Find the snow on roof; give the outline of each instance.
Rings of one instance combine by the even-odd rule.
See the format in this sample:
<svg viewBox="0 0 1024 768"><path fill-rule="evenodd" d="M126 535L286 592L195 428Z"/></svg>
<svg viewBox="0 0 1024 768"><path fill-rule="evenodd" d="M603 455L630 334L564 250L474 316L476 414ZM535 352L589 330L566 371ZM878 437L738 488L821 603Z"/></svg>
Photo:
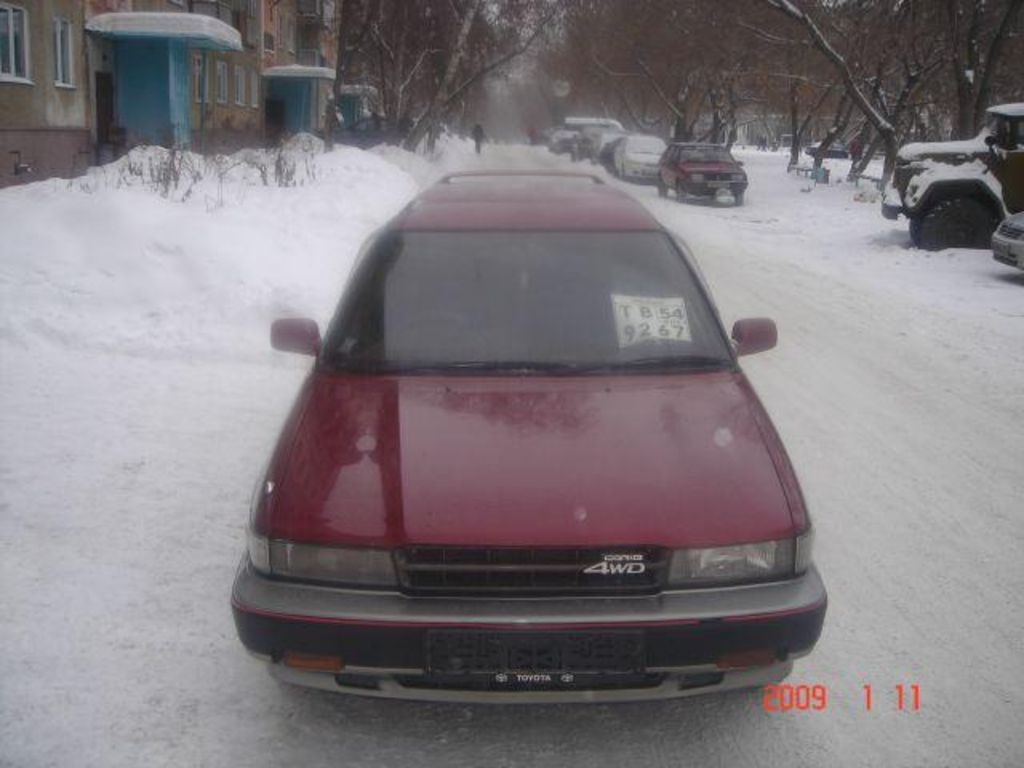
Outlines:
<svg viewBox="0 0 1024 768"><path fill-rule="evenodd" d="M241 51L242 43L239 31L218 19L201 14L178 12L113 12L99 15L89 20L85 26L88 31L103 37L122 38L158 38L186 40L192 47Z"/></svg>
<svg viewBox="0 0 1024 768"><path fill-rule="evenodd" d="M274 66L263 70L263 77L268 78L287 78L320 79L335 80L335 72L332 68L324 67L293 65L282 65L280 66Z"/></svg>
<svg viewBox="0 0 1024 768"><path fill-rule="evenodd" d="M563 122L564 126L585 126L589 125L613 127L619 130L623 130L622 124L617 120L609 118L595 117L583 117L571 116L565 118Z"/></svg>
<svg viewBox="0 0 1024 768"><path fill-rule="evenodd" d="M1008 117L1024 117L1024 102L992 106L988 108L986 112Z"/></svg>

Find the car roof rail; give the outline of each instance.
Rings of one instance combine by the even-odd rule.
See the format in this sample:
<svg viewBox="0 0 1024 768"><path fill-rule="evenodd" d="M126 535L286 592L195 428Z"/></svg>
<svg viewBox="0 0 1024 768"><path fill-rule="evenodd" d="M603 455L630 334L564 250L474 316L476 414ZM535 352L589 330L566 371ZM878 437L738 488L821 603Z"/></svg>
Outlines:
<svg viewBox="0 0 1024 768"><path fill-rule="evenodd" d="M605 182L595 174L565 171L529 170L497 170L495 171L469 171L446 174L436 183L441 184L449 184L464 179L505 178L527 178L531 177L544 178L557 178L590 180L596 185L603 185Z"/></svg>

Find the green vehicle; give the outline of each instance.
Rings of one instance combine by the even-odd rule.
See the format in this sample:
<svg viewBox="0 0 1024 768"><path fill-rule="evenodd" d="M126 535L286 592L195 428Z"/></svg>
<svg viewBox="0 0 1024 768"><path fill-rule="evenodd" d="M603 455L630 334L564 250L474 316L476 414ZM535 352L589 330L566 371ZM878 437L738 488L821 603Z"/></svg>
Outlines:
<svg viewBox="0 0 1024 768"><path fill-rule="evenodd" d="M964 141L911 143L901 148L892 179L883 200L882 213L887 218L895 220L901 214L909 218L911 238L915 246L929 251L947 248L989 248L991 236L1003 219L1024 209L1024 102L990 107L985 127L976 138Z"/></svg>

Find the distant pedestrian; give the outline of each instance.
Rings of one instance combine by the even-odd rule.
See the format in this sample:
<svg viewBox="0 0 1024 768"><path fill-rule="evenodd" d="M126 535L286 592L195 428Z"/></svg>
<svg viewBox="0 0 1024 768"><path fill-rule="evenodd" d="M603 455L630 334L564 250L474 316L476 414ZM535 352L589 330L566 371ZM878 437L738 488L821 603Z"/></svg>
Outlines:
<svg viewBox="0 0 1024 768"><path fill-rule="evenodd" d="M482 150L482 145L486 137L484 130L480 123L478 123L473 126L472 133L473 139L475 144L476 154L481 154Z"/></svg>
<svg viewBox="0 0 1024 768"><path fill-rule="evenodd" d="M851 160L855 163L859 162L863 153L863 148L858 138L854 137L849 144L848 149Z"/></svg>

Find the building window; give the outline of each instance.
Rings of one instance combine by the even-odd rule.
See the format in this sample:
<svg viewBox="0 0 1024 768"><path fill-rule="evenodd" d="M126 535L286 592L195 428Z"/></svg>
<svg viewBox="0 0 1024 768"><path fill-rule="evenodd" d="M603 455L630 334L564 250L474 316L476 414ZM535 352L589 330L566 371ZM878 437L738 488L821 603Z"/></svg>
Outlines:
<svg viewBox="0 0 1024 768"><path fill-rule="evenodd" d="M286 43L288 52L295 54L296 29L296 25L294 17L288 16L286 22Z"/></svg>
<svg viewBox="0 0 1024 768"><path fill-rule="evenodd" d="M67 19L56 17L53 21L54 40L55 84L73 87L73 66L71 28L71 22Z"/></svg>
<svg viewBox="0 0 1024 768"><path fill-rule="evenodd" d="M23 8L0 2L0 79L25 79L29 78L28 59L28 14Z"/></svg>
<svg viewBox="0 0 1024 768"><path fill-rule="evenodd" d="M207 103L208 99L208 73L201 55L194 56L193 75L193 92L196 103Z"/></svg>
<svg viewBox="0 0 1024 768"><path fill-rule="evenodd" d="M239 65L235 65L234 72L235 78L235 104L239 106L245 106L246 102L245 94L246 80L246 76L245 69Z"/></svg>
<svg viewBox="0 0 1024 768"><path fill-rule="evenodd" d="M259 108L259 74L257 70L251 70L250 104L252 108Z"/></svg>
<svg viewBox="0 0 1024 768"><path fill-rule="evenodd" d="M217 88L216 97L218 103L225 104L228 100L228 66L226 62L222 61L216 61L216 84Z"/></svg>

